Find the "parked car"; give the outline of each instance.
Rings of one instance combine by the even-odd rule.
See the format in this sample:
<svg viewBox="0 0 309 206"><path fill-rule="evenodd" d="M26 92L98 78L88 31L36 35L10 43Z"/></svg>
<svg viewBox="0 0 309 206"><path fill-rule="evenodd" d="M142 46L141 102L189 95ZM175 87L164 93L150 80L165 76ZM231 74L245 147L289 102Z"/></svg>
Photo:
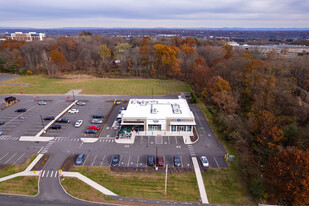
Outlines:
<svg viewBox="0 0 309 206"><path fill-rule="evenodd" d="M200 159L201 163L203 167L209 167L209 163L206 157L205 156L201 156Z"/></svg>
<svg viewBox="0 0 309 206"><path fill-rule="evenodd" d="M26 112L26 108L22 108L15 110L15 112L20 112L18 113L25 112Z"/></svg>
<svg viewBox="0 0 309 206"><path fill-rule="evenodd" d="M84 161L85 157L85 154L79 154L75 162L76 165L82 165Z"/></svg>
<svg viewBox="0 0 309 206"><path fill-rule="evenodd" d="M77 109L71 109L67 112L72 113L78 113L80 111Z"/></svg>
<svg viewBox="0 0 309 206"><path fill-rule="evenodd" d="M101 124L103 121L100 119L94 119L90 122L93 124Z"/></svg>
<svg viewBox="0 0 309 206"><path fill-rule="evenodd" d="M150 166L154 166L155 164L155 159L153 155L148 155L147 160L147 165Z"/></svg>
<svg viewBox="0 0 309 206"><path fill-rule="evenodd" d="M16 97L10 96L5 98L5 102L8 104L13 102L16 101Z"/></svg>
<svg viewBox="0 0 309 206"><path fill-rule="evenodd" d="M120 111L121 109L121 111L126 110L126 107L121 107Z"/></svg>
<svg viewBox="0 0 309 206"><path fill-rule="evenodd" d="M164 160L163 156L158 156L157 159L157 166L164 166Z"/></svg>
<svg viewBox="0 0 309 206"><path fill-rule="evenodd" d="M81 106L85 106L87 104L84 102L80 102L79 100L76 104L76 105Z"/></svg>
<svg viewBox="0 0 309 206"><path fill-rule="evenodd" d="M43 119L46 120L54 120L54 116L47 116Z"/></svg>
<svg viewBox="0 0 309 206"><path fill-rule="evenodd" d="M40 101L39 100L38 105L46 105L48 103L45 101Z"/></svg>
<svg viewBox="0 0 309 206"><path fill-rule="evenodd" d="M76 121L74 126L76 127L80 127L82 125L83 121L84 120L78 120Z"/></svg>
<svg viewBox="0 0 309 206"><path fill-rule="evenodd" d="M55 130L61 129L61 125L57 124L53 125L52 125L48 128L51 129L57 129Z"/></svg>
<svg viewBox="0 0 309 206"><path fill-rule="evenodd" d="M116 154L115 154L112 159L111 166L115 167L118 166L120 159L120 155Z"/></svg>
<svg viewBox="0 0 309 206"><path fill-rule="evenodd" d="M104 118L104 115L100 114L94 114L92 117L95 119L99 119Z"/></svg>
<svg viewBox="0 0 309 206"><path fill-rule="evenodd" d="M5 121L1 120L0 121L0 125L6 124L5 123Z"/></svg>
<svg viewBox="0 0 309 206"><path fill-rule="evenodd" d="M91 129L86 129L85 133L88 134L96 134L97 132L97 130Z"/></svg>
<svg viewBox="0 0 309 206"><path fill-rule="evenodd" d="M175 155L173 158L174 166L176 167L180 167L181 165L181 160L179 155Z"/></svg>
<svg viewBox="0 0 309 206"><path fill-rule="evenodd" d="M0 131L0 135L3 135L5 133L2 131Z"/></svg>
<svg viewBox="0 0 309 206"><path fill-rule="evenodd" d="M98 127L100 126L90 125L88 129L100 130L100 127Z"/></svg>
<svg viewBox="0 0 309 206"><path fill-rule="evenodd" d="M55 121L58 123L70 123L70 120L67 118L60 118Z"/></svg>

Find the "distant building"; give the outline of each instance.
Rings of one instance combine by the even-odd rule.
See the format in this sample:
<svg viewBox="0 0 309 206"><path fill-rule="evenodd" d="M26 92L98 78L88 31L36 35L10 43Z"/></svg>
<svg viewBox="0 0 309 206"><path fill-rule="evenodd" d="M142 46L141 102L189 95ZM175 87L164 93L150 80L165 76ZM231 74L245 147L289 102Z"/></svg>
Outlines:
<svg viewBox="0 0 309 206"><path fill-rule="evenodd" d="M46 36L45 33L38 33L34 32L24 33L20 32L16 32L14 33L6 33L6 39L8 39L20 41L41 41L45 40Z"/></svg>
<svg viewBox="0 0 309 206"><path fill-rule="evenodd" d="M234 47L234 46L238 46L240 45L236 42L234 41L230 41L226 44L228 44Z"/></svg>

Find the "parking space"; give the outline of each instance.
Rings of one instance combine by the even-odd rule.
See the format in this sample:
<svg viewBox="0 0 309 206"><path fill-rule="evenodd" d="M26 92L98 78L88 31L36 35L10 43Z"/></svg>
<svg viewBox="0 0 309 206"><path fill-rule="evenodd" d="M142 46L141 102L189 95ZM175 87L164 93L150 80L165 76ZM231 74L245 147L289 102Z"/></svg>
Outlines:
<svg viewBox="0 0 309 206"><path fill-rule="evenodd" d="M31 155L32 154L17 152L0 152L0 164L6 165L17 164L21 164L25 162Z"/></svg>

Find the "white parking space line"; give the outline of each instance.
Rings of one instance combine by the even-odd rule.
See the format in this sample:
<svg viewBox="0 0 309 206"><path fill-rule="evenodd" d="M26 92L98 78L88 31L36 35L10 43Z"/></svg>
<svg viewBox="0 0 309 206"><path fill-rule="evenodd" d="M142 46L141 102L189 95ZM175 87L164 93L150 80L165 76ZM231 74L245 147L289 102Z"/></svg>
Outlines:
<svg viewBox="0 0 309 206"><path fill-rule="evenodd" d="M18 153L15 153L12 157L7 160L4 164L6 164Z"/></svg>
<svg viewBox="0 0 309 206"><path fill-rule="evenodd" d="M219 168L218 162L217 161L215 157L214 158L214 159L216 163L218 168Z"/></svg>
<svg viewBox="0 0 309 206"><path fill-rule="evenodd" d="M83 143L84 142L82 142L79 147L80 149L82 147Z"/></svg>
<svg viewBox="0 0 309 206"><path fill-rule="evenodd" d="M24 152L13 164L16 164L25 154Z"/></svg>
<svg viewBox="0 0 309 206"><path fill-rule="evenodd" d="M85 164L87 160L89 155L86 155L86 158L82 165L84 165Z"/></svg>
<svg viewBox="0 0 309 206"><path fill-rule="evenodd" d="M131 156L129 155L128 163L127 166L129 167L130 160Z"/></svg>
<svg viewBox="0 0 309 206"><path fill-rule="evenodd" d="M178 144L177 136L175 136L176 144Z"/></svg>
<svg viewBox="0 0 309 206"><path fill-rule="evenodd" d="M183 167L182 155L181 157L179 154L181 162L181 167Z"/></svg>
<svg viewBox="0 0 309 206"><path fill-rule="evenodd" d="M96 155L91 165L92 167L97 157L97 155Z"/></svg>
<svg viewBox="0 0 309 206"><path fill-rule="evenodd" d="M49 173L49 171L47 171L46 177L48 177Z"/></svg>
<svg viewBox="0 0 309 206"><path fill-rule="evenodd" d="M57 177L58 172L56 170L55 173L55 177Z"/></svg>
<svg viewBox="0 0 309 206"><path fill-rule="evenodd" d="M50 174L51 178L53 175L53 171L51 171L51 176Z"/></svg>
<svg viewBox="0 0 309 206"><path fill-rule="evenodd" d="M105 158L105 155L104 155L100 165L101 167L103 163Z"/></svg>
<svg viewBox="0 0 309 206"><path fill-rule="evenodd" d="M138 155L137 162L137 168L138 166L139 161L139 157Z"/></svg>
<svg viewBox="0 0 309 206"><path fill-rule="evenodd" d="M42 177L44 177L45 173L45 170L44 170L41 176Z"/></svg>
<svg viewBox="0 0 309 206"><path fill-rule="evenodd" d="M8 155L10 153L7 153L3 156L2 157L0 160L1 161L4 157Z"/></svg>

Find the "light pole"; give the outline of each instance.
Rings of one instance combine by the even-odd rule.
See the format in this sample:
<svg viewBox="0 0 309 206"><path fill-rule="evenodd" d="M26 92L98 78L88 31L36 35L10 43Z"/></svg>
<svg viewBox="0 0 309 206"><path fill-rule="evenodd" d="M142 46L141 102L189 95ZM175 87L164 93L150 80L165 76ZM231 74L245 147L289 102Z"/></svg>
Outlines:
<svg viewBox="0 0 309 206"><path fill-rule="evenodd" d="M166 169L165 182L165 196L167 196L167 176L168 168L168 164L166 164Z"/></svg>
<svg viewBox="0 0 309 206"><path fill-rule="evenodd" d="M155 170L158 170L157 159L157 147L156 145L156 150L155 163Z"/></svg>
<svg viewBox="0 0 309 206"><path fill-rule="evenodd" d="M75 100L74 91L72 91L73 97L74 102Z"/></svg>

